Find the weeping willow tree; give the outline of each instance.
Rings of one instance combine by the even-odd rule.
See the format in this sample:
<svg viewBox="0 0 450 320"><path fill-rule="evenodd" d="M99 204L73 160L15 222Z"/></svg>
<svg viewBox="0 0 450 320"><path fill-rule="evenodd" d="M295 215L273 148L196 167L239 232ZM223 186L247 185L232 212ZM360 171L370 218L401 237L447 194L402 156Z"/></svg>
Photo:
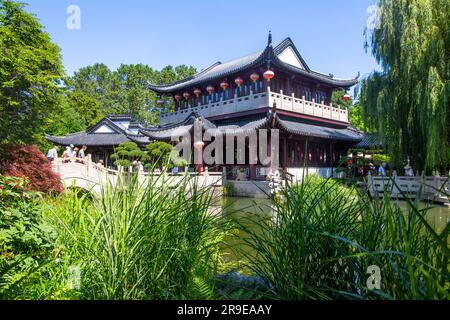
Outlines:
<svg viewBox="0 0 450 320"><path fill-rule="evenodd" d="M370 130L376 131L389 152L396 167L401 168L408 156L412 161L415 169L429 172L435 169L448 170L450 161L450 107L449 103L450 87L449 83L450 65L450 0L379 0L378 25L372 30L366 29L366 48L369 48L382 68L382 72L374 72L363 84L361 99L364 121Z"/></svg>

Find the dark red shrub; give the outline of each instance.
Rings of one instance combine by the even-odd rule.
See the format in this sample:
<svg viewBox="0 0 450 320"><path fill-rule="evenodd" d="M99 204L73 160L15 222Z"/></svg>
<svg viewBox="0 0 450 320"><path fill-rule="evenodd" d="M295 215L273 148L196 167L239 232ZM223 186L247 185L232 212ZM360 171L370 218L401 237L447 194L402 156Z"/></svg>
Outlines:
<svg viewBox="0 0 450 320"><path fill-rule="evenodd" d="M2 172L4 176L23 177L27 178L29 182L27 186L29 189L46 193L53 192L61 192L63 189L59 174L53 171L51 164L40 150L35 146L3 145L5 146L0 146L0 163Z"/></svg>

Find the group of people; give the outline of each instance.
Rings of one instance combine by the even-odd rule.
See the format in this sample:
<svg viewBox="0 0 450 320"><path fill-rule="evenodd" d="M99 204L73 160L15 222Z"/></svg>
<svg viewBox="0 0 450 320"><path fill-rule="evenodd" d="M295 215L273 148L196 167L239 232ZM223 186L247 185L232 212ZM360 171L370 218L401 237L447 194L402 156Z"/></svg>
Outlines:
<svg viewBox="0 0 450 320"><path fill-rule="evenodd" d="M371 175L386 176L387 176L387 164L388 163L384 162L378 167L378 171L376 168L371 162L369 165L369 171ZM409 158L406 165L404 168L404 175L407 176L414 176L414 172L412 166L411 167L410 162Z"/></svg>
<svg viewBox="0 0 450 320"><path fill-rule="evenodd" d="M62 154L63 162L67 162L71 159L76 159L74 158L82 159L79 161L84 161L87 155L86 154L87 146L84 145L80 148L75 147L72 143L69 147L68 145ZM47 159L52 162L56 160L58 156L58 146L54 145L48 152L47 155Z"/></svg>

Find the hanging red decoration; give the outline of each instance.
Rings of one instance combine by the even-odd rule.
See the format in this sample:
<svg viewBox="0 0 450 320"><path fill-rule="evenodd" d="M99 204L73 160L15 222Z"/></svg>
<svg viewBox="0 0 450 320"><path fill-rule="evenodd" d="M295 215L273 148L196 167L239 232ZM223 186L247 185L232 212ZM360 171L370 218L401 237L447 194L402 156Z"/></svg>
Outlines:
<svg viewBox="0 0 450 320"><path fill-rule="evenodd" d="M211 95L215 90L213 86L209 85L211 86L209 86L206 88L207 92Z"/></svg>
<svg viewBox="0 0 450 320"><path fill-rule="evenodd" d="M197 98L201 95L202 91L198 88L197 87L194 91L194 95L195 94Z"/></svg>
<svg viewBox="0 0 450 320"><path fill-rule="evenodd" d="M239 77L235 79L235 82L238 87L242 86L240 85L245 81L240 77Z"/></svg>
<svg viewBox="0 0 450 320"><path fill-rule="evenodd" d="M275 73L271 70L270 69L266 71L266 73L265 71L263 75L265 79L269 82L271 81L271 80L275 75Z"/></svg>
<svg viewBox="0 0 450 320"><path fill-rule="evenodd" d="M182 98L183 97L179 94L176 94L174 97L177 102L179 102Z"/></svg>
<svg viewBox="0 0 450 320"><path fill-rule="evenodd" d="M187 101L190 97L190 93L188 92L184 92L183 95L183 96Z"/></svg>
<svg viewBox="0 0 450 320"><path fill-rule="evenodd" d="M228 88L229 84L225 81L222 81L220 85L220 86L224 91Z"/></svg>
<svg viewBox="0 0 450 320"><path fill-rule="evenodd" d="M349 94L344 94L346 95L342 96L342 100L347 101L349 101L351 97L350 96Z"/></svg>
<svg viewBox="0 0 450 320"><path fill-rule="evenodd" d="M259 75L256 73L252 73L250 77L250 78L254 83L259 79Z"/></svg>

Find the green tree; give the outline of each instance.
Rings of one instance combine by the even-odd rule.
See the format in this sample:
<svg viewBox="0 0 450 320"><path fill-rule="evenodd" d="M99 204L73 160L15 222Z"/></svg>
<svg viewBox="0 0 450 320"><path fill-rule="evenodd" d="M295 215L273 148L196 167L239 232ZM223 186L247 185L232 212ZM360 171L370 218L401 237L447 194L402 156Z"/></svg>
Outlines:
<svg viewBox="0 0 450 320"><path fill-rule="evenodd" d="M168 144L169 143L159 141L155 141L147 145L146 147L148 158L149 165L159 168L163 167L170 164L170 157L173 149L172 145Z"/></svg>
<svg viewBox="0 0 450 320"><path fill-rule="evenodd" d="M363 84L361 100L364 120L369 129L378 133L380 139L387 148L396 166L401 167L407 156L412 158L414 169L430 171L436 168L448 168L450 161L449 143L450 139L450 110L449 105L450 83L450 25L450 2L446 0L379 0L379 26L373 30L366 30L366 44L382 67L382 71L373 73Z"/></svg>
<svg viewBox="0 0 450 320"><path fill-rule="evenodd" d="M107 66L98 62L96 65L80 68L68 82L68 90L67 97L71 105L78 108L80 114L84 114L85 121L88 125L92 125L100 118L107 114L112 114L117 113L121 101L114 94L114 79L113 74Z"/></svg>
<svg viewBox="0 0 450 320"><path fill-rule="evenodd" d="M352 99L347 100L347 101L343 99L343 97L346 93L347 92L341 89L342 90L337 90L333 91L331 99L332 105L336 107L343 108L348 108L352 106Z"/></svg>
<svg viewBox="0 0 450 320"><path fill-rule="evenodd" d="M0 144L8 143L25 144L42 142L45 129L52 117L60 111L59 99L61 91L59 87L64 74L59 47L51 41L50 36L44 30L42 26L33 15L24 10L24 4L6 0L0 0Z"/></svg>
<svg viewBox="0 0 450 320"><path fill-rule="evenodd" d="M136 160L141 161L145 161L148 157L145 151L141 150L141 148L134 142L129 141L121 144L116 148L114 153L111 156L112 159L115 160L115 164L125 167L129 167L132 163L132 162Z"/></svg>
<svg viewBox="0 0 450 320"><path fill-rule="evenodd" d="M105 116L105 111L101 110L100 105L100 99L91 96L87 93L80 90L72 91L67 91L65 97L66 104L72 109L84 124L84 128L94 125L101 119Z"/></svg>
<svg viewBox="0 0 450 320"><path fill-rule="evenodd" d="M149 112L155 104L156 97L154 93L148 89L148 81L155 78L156 73L153 69L146 65L141 64L133 65L126 65L122 64L114 73L114 75L118 81L119 85L119 90L118 94L122 103L120 113L128 114L132 116L133 119L142 121L146 123L156 123L156 118L152 112Z"/></svg>
<svg viewBox="0 0 450 320"><path fill-rule="evenodd" d="M61 109L59 113L54 115L47 125L46 132L51 135L57 136L61 136L70 133L78 132L83 131L86 127L85 117L77 109L70 105L67 99L62 98L60 104ZM50 144L45 145L47 148Z"/></svg>
<svg viewBox="0 0 450 320"><path fill-rule="evenodd" d="M161 84L168 84L192 75L196 73L196 68L183 65L175 67L168 66L159 71L154 70L145 64L130 65L123 64L115 71L111 71L106 65L98 63L92 66L81 68L69 80L67 98L71 106L77 110L79 114L83 115L84 121L88 126L96 123L99 119L108 114L128 114L135 120L148 124L157 124L159 111L156 107L157 96L148 89L148 83ZM168 102L166 106L167 109L174 108L170 98L165 98Z"/></svg>
<svg viewBox="0 0 450 320"><path fill-rule="evenodd" d="M362 131L366 131L366 128L363 119L362 109L360 104L354 104L356 105L352 105L349 109L349 122L352 127L358 129Z"/></svg>

